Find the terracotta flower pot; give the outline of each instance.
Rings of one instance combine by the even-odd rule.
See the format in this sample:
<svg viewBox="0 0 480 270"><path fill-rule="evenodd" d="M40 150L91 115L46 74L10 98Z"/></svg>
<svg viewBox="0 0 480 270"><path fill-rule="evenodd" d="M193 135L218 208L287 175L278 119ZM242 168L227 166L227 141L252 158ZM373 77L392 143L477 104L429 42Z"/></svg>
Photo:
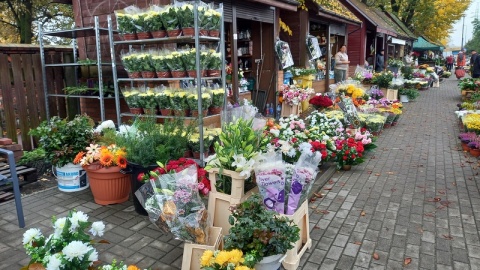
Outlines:
<svg viewBox="0 0 480 270"><path fill-rule="evenodd" d="M127 175L120 172L121 168L117 166L105 168L99 164L91 164L93 165L83 166L87 174L94 199L97 204L106 205L120 203L127 201L131 190L131 186L130 175Z"/></svg>
<svg viewBox="0 0 480 270"><path fill-rule="evenodd" d="M143 109L141 108L129 108L130 112L133 114L141 114L143 113Z"/></svg>
<svg viewBox="0 0 480 270"><path fill-rule="evenodd" d="M218 30L209 30L208 35L211 37L219 37L220 33L220 31Z"/></svg>
<svg viewBox="0 0 480 270"><path fill-rule="evenodd" d="M220 70L207 70L207 73L208 77L219 77L221 74Z"/></svg>
<svg viewBox="0 0 480 270"><path fill-rule="evenodd" d="M142 74L140 73L142 72L128 72L128 74L129 78L133 78L132 79L136 78L140 78Z"/></svg>
<svg viewBox="0 0 480 270"><path fill-rule="evenodd" d="M384 126L384 128L389 128L393 125L390 123L385 123Z"/></svg>
<svg viewBox="0 0 480 270"><path fill-rule="evenodd" d="M151 32L151 33L154 39L155 38L165 38L167 36L167 32L164 30L158 30L160 31L155 31Z"/></svg>
<svg viewBox="0 0 480 270"><path fill-rule="evenodd" d="M123 39L126 40L137 40L137 36L136 33L129 33L127 34L123 34Z"/></svg>
<svg viewBox="0 0 480 270"><path fill-rule="evenodd" d="M171 116L172 112L172 110L170 109L160 109L160 112L162 116Z"/></svg>
<svg viewBox="0 0 480 270"><path fill-rule="evenodd" d="M156 74L158 78L171 78L172 75L171 75L170 71L157 71Z"/></svg>
<svg viewBox="0 0 480 270"><path fill-rule="evenodd" d="M470 148L467 143L461 143L463 151L467 151L466 152L470 151Z"/></svg>
<svg viewBox="0 0 480 270"><path fill-rule="evenodd" d="M167 30L167 33L168 37L177 37L181 35L182 31L180 29L177 29L173 30Z"/></svg>
<svg viewBox="0 0 480 270"><path fill-rule="evenodd" d="M480 155L480 149L475 149L471 148L470 150L470 154L474 157L479 157Z"/></svg>
<svg viewBox="0 0 480 270"><path fill-rule="evenodd" d="M185 117L188 116L188 110L173 110L174 117L175 116L181 116Z"/></svg>
<svg viewBox="0 0 480 270"><path fill-rule="evenodd" d="M221 113L223 108L221 107L210 107L209 110L211 114L219 114Z"/></svg>
<svg viewBox="0 0 480 270"><path fill-rule="evenodd" d="M181 78L186 77L187 73L184 71L171 71L172 77L175 78Z"/></svg>
<svg viewBox="0 0 480 270"><path fill-rule="evenodd" d="M184 27L186 28L182 28L183 35L186 36L194 36L195 34L195 29L192 27Z"/></svg>
<svg viewBox="0 0 480 270"><path fill-rule="evenodd" d="M146 39L150 39L151 38L151 34L148 32L139 32L141 33L137 33L137 38L140 40Z"/></svg>
<svg viewBox="0 0 480 270"><path fill-rule="evenodd" d="M199 35L202 36L208 36L209 35L209 31L205 29L199 29Z"/></svg>
<svg viewBox="0 0 480 270"><path fill-rule="evenodd" d="M195 70L188 70L187 72L189 77L194 78L198 77L197 76L197 71ZM201 75L202 77L202 74Z"/></svg>
<svg viewBox="0 0 480 270"><path fill-rule="evenodd" d="M353 165L343 165L342 168L342 170L346 171L350 171L352 166Z"/></svg>
<svg viewBox="0 0 480 270"><path fill-rule="evenodd" d="M155 78L155 72L153 71L142 71L141 73L143 78Z"/></svg>
<svg viewBox="0 0 480 270"><path fill-rule="evenodd" d="M46 268L40 263L33 263L28 266L28 270L45 270Z"/></svg>
<svg viewBox="0 0 480 270"><path fill-rule="evenodd" d="M198 117L198 110L192 110L191 112L191 116L194 117ZM208 114L208 110L203 110L203 117L207 116Z"/></svg>

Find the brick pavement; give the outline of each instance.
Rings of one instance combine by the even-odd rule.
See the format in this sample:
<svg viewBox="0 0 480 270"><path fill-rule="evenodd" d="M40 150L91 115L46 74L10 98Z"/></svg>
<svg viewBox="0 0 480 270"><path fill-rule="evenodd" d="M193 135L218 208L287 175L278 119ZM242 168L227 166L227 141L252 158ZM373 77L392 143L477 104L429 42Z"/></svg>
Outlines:
<svg viewBox="0 0 480 270"><path fill-rule="evenodd" d="M413 260L404 269L480 269L480 240L476 223L480 221L480 196L476 182L478 178L476 160L461 152L457 138L458 130L453 110L460 99L456 80L452 79L441 84L441 87L422 92L418 100L405 105L405 112L397 126L384 131L377 142L378 148L368 155L365 163L355 167L350 172L337 172L326 185L325 197L310 204L311 237L314 246L303 256L300 269L403 269L404 259L408 257ZM0 269L19 269L29 262L21 245L23 231L36 226L46 234L51 232L50 217L54 215L63 216L72 208L86 212L93 221L102 220L108 225L104 238L112 243L98 246L101 260L110 261L114 258L154 269L180 269L183 246L181 242L161 234L146 218L136 215L130 202L109 206L99 206L94 203L90 191L63 193L54 188L23 197L26 225L25 229L18 229L13 201L0 205ZM372 258L373 253L380 255L378 261ZM442 198L440 202L433 202L434 197ZM329 210L326 215L320 210Z"/></svg>

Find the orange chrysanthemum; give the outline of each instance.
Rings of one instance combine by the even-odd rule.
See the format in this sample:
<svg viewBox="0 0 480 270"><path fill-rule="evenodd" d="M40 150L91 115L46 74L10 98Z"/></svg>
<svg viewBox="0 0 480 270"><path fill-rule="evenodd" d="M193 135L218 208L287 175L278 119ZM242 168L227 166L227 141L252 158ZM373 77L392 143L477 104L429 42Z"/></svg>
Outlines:
<svg viewBox="0 0 480 270"><path fill-rule="evenodd" d="M85 153L86 152L80 151L76 156L73 162L75 164L81 163L80 162L83 157L84 157Z"/></svg>
<svg viewBox="0 0 480 270"><path fill-rule="evenodd" d="M128 270L139 270L141 269L136 266L134 265L129 265L127 269Z"/></svg>
<svg viewBox="0 0 480 270"><path fill-rule="evenodd" d="M123 169L127 167L127 160L122 156L118 156L116 162L116 163L119 167Z"/></svg>
<svg viewBox="0 0 480 270"><path fill-rule="evenodd" d="M108 152L104 154L100 157L100 164L107 167L112 165L114 156L109 152Z"/></svg>

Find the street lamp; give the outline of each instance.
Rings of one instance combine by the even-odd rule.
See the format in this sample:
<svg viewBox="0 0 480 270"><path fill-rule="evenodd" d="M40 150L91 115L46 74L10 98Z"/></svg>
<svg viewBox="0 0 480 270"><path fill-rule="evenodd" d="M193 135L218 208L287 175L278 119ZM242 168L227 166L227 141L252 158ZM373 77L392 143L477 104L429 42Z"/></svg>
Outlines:
<svg viewBox="0 0 480 270"><path fill-rule="evenodd" d="M463 15L462 18L463 18L462 27L462 35L461 42L461 46L460 50L462 51L463 50L464 40L464 21L465 15Z"/></svg>

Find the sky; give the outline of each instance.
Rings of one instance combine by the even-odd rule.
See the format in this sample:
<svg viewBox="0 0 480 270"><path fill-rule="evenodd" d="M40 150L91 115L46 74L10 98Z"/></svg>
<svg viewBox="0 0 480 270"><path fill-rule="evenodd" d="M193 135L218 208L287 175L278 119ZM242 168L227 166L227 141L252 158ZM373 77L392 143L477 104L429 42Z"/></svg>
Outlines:
<svg viewBox="0 0 480 270"><path fill-rule="evenodd" d="M473 27L472 22L478 13L479 18L480 16L480 0L473 0L469 7L464 13L465 17L464 26L464 39L463 44L465 44L468 40L472 38ZM462 28L463 20L461 19L454 24L452 34L451 32L449 40L448 45L454 47L460 47L462 43Z"/></svg>

